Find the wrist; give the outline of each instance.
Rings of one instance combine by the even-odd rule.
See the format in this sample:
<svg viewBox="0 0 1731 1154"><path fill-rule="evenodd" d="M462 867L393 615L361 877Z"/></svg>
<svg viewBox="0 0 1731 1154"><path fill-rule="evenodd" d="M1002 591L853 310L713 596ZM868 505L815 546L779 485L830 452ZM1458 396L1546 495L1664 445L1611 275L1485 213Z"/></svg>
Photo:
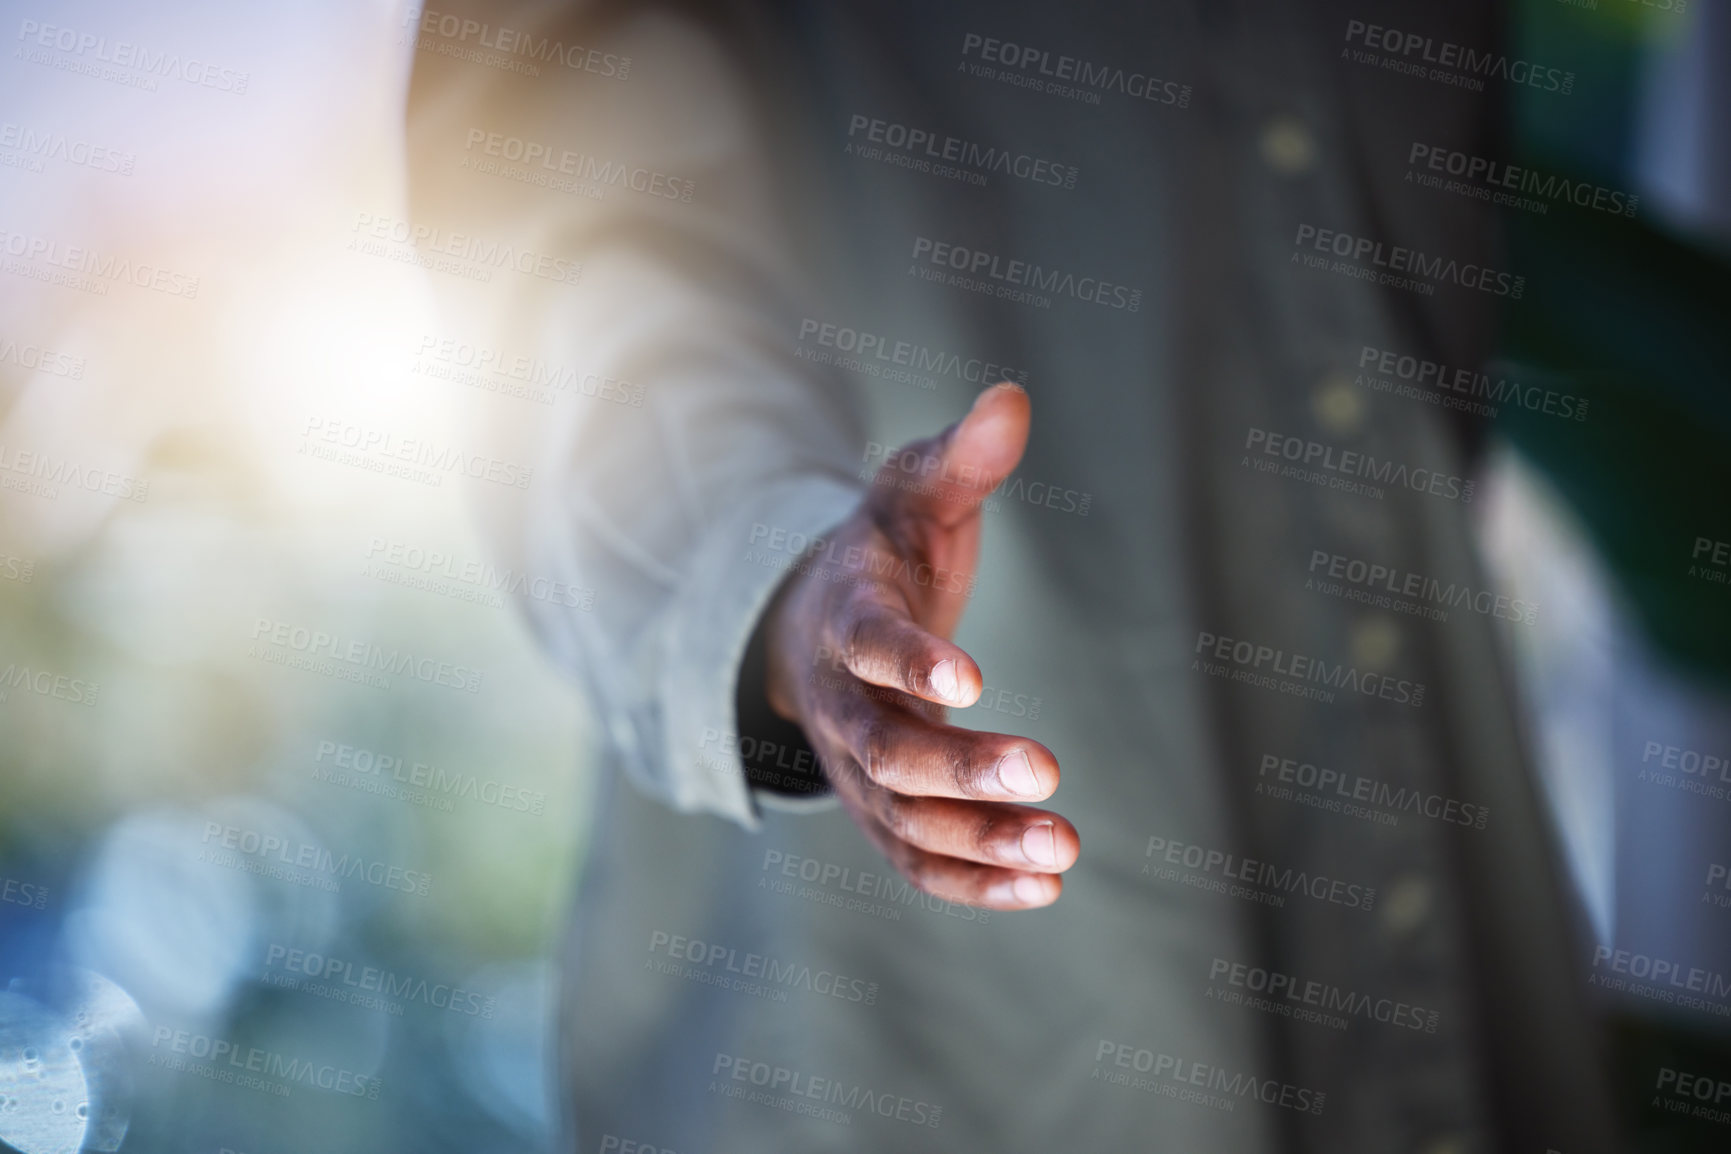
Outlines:
<svg viewBox="0 0 1731 1154"><path fill-rule="evenodd" d="M791 590L784 584L760 618L742 661L736 691L736 732L740 735L741 759L749 786L757 790L782 795L814 797L829 793L827 780L799 721L797 688L778 656L788 651L782 644L781 617Z"/></svg>

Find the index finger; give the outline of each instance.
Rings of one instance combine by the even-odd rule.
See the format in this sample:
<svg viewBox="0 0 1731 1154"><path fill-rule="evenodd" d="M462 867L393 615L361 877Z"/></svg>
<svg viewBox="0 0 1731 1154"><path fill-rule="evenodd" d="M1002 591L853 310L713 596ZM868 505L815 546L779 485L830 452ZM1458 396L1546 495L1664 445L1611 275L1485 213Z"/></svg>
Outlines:
<svg viewBox="0 0 1731 1154"><path fill-rule="evenodd" d="M983 690L983 677L976 663L962 648L916 624L906 610L877 598L855 600L839 625L836 655L849 672L869 684L898 690L937 704L965 708L975 703Z"/></svg>

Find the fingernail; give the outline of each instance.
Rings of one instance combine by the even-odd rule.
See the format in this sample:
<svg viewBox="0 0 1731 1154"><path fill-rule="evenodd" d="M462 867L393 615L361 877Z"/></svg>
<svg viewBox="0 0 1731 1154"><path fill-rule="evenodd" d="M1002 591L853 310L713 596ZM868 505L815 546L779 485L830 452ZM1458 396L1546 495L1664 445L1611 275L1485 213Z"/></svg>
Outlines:
<svg viewBox="0 0 1731 1154"><path fill-rule="evenodd" d="M1017 878L1013 884L1013 892L1018 900L1029 905L1045 903L1048 895L1046 883L1040 879L1032 876L1024 875Z"/></svg>
<svg viewBox="0 0 1731 1154"><path fill-rule="evenodd" d="M1041 822L1027 828L1021 838L1021 847L1024 854L1029 861L1042 866L1055 867L1057 863L1054 822Z"/></svg>
<svg viewBox="0 0 1731 1154"><path fill-rule="evenodd" d="M931 686L937 694L949 701L959 703L961 699L961 691L956 660L946 659L934 665L930 675Z"/></svg>
<svg viewBox="0 0 1731 1154"><path fill-rule="evenodd" d="M1019 748L1001 758L997 764L997 775L1002 787L1011 794L1027 797L1038 797L1041 793L1041 787L1025 751Z"/></svg>

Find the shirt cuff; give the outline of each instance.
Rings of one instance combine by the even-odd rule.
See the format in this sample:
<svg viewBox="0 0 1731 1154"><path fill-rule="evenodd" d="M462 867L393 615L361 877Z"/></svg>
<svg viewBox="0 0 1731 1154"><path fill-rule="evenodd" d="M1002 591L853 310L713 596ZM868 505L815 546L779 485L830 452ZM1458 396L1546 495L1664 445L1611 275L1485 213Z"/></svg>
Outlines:
<svg viewBox="0 0 1731 1154"><path fill-rule="evenodd" d="M739 733L740 675L761 616L786 576L812 542L852 514L863 496L860 486L830 477L813 476L777 484L719 518L705 535L676 605L680 608L670 623L662 689L665 754L670 759L675 808L713 812L754 830L761 826L760 801L770 808L808 811L834 804L828 793L752 789L745 759L755 764L759 781L776 781L778 763L794 759L784 768L790 781L822 781L813 762L800 774L800 758L811 759L809 748L790 739L791 722L769 727L776 735Z"/></svg>

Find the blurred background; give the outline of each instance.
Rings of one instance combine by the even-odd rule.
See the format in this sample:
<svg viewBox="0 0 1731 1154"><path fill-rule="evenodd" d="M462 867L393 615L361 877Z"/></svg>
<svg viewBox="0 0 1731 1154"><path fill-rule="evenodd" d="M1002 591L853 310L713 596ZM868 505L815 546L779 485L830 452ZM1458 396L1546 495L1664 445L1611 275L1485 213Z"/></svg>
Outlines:
<svg viewBox="0 0 1731 1154"><path fill-rule="evenodd" d="M516 487L534 466L481 439L477 405L522 424L590 401L572 391L518 390L436 319L428 275L488 275L479 267L428 272L410 244L403 174L403 110L421 6L411 0L316 0L254 8L192 0L149 13L114 0L5 0L0 68L0 1144L27 1154L98 1150L273 1154L310 1149L538 1151L550 1141L551 947L584 845L587 722L572 684L538 652L512 600L523 593L602 613L585 593L500 568L482 543L488 486ZM1658 956L1719 959L1731 935L1727 904L1704 900L1687 849L1722 844L1731 806L1647 784L1633 773L1650 741L1681 750L1731 750L1731 606L1720 566L1699 577L1679 549L1721 529L1731 414L1719 331L1702 324L1703 362L1677 368L1699 391L1641 427L1652 398L1594 379L1610 418L1554 444L1544 422L1500 421L1482 533L1501 585L1545 608L1535 627L1512 634L1548 795L1597 937ZM1723 301L1731 210L1722 61L1731 51L1725 8L1602 1L1604 21L1563 23L1566 5L1518 4L1517 39L1542 46L1572 28L1563 56L1627 78L1622 110L1591 108L1567 126L1514 109L1520 154L1641 192L1655 237L1700 247L1700 284L1655 263L1665 293L1710 311ZM1510 230L1537 287L1577 284L1582 241L1519 222ZM1583 378L1616 359L1580 332L1562 353L1530 335L1512 353ZM1606 313L1556 297L1585 327ZM1647 603L1677 607L1670 628ZM1702 443L1673 453L1682 429Z"/></svg>
<svg viewBox="0 0 1731 1154"><path fill-rule="evenodd" d="M357 222L403 219L402 120L417 6L390 0L325 0L261 7L196 2L152 9L109 3L6 3L0 83L0 891L0 1141L28 1154L84 1149L266 1154L317 1149L529 1151L547 1142L545 1035L554 988L546 959L582 833L582 723L570 685L538 655L511 601L520 577L491 566L477 528L477 489L516 476L466 434L461 393L477 391L435 325L422 269ZM503 394L484 403L539 405Z"/></svg>

